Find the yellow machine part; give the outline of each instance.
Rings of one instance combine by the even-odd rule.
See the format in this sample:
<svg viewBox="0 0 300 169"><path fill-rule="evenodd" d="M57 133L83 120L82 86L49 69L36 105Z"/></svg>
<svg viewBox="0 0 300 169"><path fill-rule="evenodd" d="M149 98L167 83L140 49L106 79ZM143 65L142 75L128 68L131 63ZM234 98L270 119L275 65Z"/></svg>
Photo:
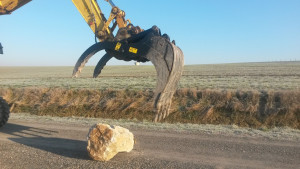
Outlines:
<svg viewBox="0 0 300 169"><path fill-rule="evenodd" d="M100 8L98 4L95 0L72 0L77 9L80 13L93 32L97 34L97 33L101 32L105 24L106 19L104 17ZM106 31L108 35L111 35L111 32L109 28L108 27Z"/></svg>
<svg viewBox="0 0 300 169"><path fill-rule="evenodd" d="M0 15L9 14L15 10L19 8L27 3L31 1L32 0L0 0Z"/></svg>

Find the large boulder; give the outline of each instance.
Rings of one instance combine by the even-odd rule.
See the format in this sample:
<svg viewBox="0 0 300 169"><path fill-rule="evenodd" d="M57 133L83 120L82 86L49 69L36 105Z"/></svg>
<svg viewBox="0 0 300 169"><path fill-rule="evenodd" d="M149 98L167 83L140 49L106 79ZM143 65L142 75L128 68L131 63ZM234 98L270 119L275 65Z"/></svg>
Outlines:
<svg viewBox="0 0 300 169"><path fill-rule="evenodd" d="M133 149L134 143L134 137L132 133L127 129L119 126L114 126L106 124L102 124L100 123L91 127L88 136L88 144L87 148L89 156L93 159L95 160L102 161L108 161L116 155L117 153L122 152L129 152Z"/></svg>

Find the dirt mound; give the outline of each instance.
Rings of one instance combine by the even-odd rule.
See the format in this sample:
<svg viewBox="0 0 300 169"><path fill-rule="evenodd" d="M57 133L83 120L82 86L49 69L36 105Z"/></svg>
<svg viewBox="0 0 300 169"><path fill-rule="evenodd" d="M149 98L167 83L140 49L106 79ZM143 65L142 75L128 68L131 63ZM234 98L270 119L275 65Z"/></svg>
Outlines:
<svg viewBox="0 0 300 169"><path fill-rule="evenodd" d="M285 126L300 129L300 91L254 91L216 90L207 90L181 89L175 93L171 109L171 115L163 121L174 123L178 122L185 123L220 124L233 124L244 127L251 127L255 128L266 127L280 127ZM39 115L66 116L73 116L96 117L117 119L122 118L142 120L152 120L155 114L153 111L153 91L147 90L119 90L73 89L70 90L61 88L12 88L8 89L1 88L0 93L9 103L13 112L28 112Z"/></svg>

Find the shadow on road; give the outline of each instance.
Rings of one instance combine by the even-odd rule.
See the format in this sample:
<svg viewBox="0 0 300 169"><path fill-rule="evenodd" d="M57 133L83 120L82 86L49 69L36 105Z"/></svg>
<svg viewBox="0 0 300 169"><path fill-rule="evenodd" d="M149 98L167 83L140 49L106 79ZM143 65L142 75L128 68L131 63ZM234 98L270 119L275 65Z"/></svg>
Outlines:
<svg viewBox="0 0 300 169"><path fill-rule="evenodd" d="M78 159L90 160L89 159L86 149L87 144L85 141L75 140L63 138L58 138L54 136L58 131L47 130L39 128L32 127L21 125L7 123L2 129L1 127L0 133L4 133L9 135L13 137L8 137L8 139L16 143L22 144L27 146L45 151L66 157Z"/></svg>

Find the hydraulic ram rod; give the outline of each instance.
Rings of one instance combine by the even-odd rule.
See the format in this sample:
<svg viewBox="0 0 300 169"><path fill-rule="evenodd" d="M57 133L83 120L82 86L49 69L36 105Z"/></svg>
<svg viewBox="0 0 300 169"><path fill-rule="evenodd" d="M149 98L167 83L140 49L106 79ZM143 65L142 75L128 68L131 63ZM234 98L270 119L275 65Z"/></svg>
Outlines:
<svg viewBox="0 0 300 169"><path fill-rule="evenodd" d="M113 0L104 0L106 1L113 7L111 8L116 7L115 4L111 1Z"/></svg>

